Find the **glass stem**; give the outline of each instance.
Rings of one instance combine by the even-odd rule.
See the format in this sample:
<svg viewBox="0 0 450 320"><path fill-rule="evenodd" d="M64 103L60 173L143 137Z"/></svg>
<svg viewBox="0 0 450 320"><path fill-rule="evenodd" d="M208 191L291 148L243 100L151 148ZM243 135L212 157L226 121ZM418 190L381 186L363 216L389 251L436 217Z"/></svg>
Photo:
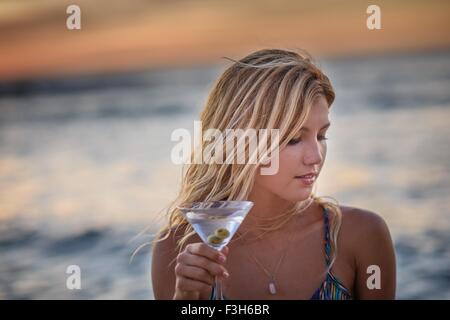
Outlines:
<svg viewBox="0 0 450 320"><path fill-rule="evenodd" d="M222 290L222 282L220 277L218 276L216 276L215 279L215 300L225 300L223 299Z"/></svg>

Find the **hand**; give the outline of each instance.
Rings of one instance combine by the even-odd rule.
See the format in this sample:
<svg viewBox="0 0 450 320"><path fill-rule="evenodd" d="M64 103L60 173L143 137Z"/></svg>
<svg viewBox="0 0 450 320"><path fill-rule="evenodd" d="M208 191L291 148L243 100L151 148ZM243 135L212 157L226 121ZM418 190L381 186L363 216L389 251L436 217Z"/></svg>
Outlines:
<svg viewBox="0 0 450 320"><path fill-rule="evenodd" d="M183 299L196 300L200 298L201 293L207 295L211 292L216 276L227 278L230 276L224 266L229 249L225 246L220 253L202 242L200 243L194 243L187 245L185 249L177 257L177 262L175 269L176 281L174 299Z"/></svg>

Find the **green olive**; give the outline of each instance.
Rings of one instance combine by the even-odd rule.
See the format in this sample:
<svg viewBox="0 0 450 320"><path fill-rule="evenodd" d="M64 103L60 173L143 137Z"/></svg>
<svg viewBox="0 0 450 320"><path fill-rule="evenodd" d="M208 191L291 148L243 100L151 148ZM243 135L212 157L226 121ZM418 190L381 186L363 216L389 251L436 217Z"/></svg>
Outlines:
<svg viewBox="0 0 450 320"><path fill-rule="evenodd" d="M224 239L230 236L230 232L225 228L219 228L215 230L215 236L221 239Z"/></svg>
<svg viewBox="0 0 450 320"><path fill-rule="evenodd" d="M220 238L215 235L210 235L209 237L208 235L207 241L209 244L216 245L221 244L223 241L224 240Z"/></svg>

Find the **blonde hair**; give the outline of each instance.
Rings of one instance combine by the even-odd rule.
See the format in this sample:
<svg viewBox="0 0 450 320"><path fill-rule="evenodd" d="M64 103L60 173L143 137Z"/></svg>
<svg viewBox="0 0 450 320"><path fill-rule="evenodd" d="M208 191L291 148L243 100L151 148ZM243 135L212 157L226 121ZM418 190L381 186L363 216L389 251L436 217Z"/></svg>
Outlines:
<svg viewBox="0 0 450 320"><path fill-rule="evenodd" d="M276 49L264 49L250 54L239 61L231 60L233 64L226 69L213 86L200 117L203 131L212 128L223 132L227 129L279 129L280 151L296 135L307 119L315 99L320 95L325 97L329 105L333 103L335 96L333 88L329 80L314 63L307 53ZM247 200L252 188L258 164L226 164L207 163L207 164L191 163L184 168L180 192L167 211L168 223L159 233L164 236L157 241L167 238L171 232L177 233L181 226L183 236L177 240L179 250L194 232L177 207L183 204L200 201ZM330 234L332 255L330 267L334 263L337 253L337 237L341 222L341 212L338 204L327 201L313 194L311 199L327 209L330 214ZM281 215L274 218L268 230L275 230L282 227L304 204L303 200ZM202 147L205 148L206 142L202 141ZM274 150L272 145L268 150Z"/></svg>

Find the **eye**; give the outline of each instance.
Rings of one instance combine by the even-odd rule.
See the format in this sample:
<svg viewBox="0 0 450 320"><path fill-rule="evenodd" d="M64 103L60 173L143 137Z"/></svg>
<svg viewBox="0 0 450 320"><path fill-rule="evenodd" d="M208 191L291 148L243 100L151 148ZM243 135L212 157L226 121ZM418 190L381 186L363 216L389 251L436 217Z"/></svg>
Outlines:
<svg viewBox="0 0 450 320"><path fill-rule="evenodd" d="M290 140L288 143L288 145L295 145L301 141L301 137L297 138L295 138ZM318 138L319 141L323 141L328 140L328 139L329 138L324 135L319 135Z"/></svg>
<svg viewBox="0 0 450 320"><path fill-rule="evenodd" d="M288 145L294 145L300 142L301 140L300 136L299 138L291 139L288 143Z"/></svg>

